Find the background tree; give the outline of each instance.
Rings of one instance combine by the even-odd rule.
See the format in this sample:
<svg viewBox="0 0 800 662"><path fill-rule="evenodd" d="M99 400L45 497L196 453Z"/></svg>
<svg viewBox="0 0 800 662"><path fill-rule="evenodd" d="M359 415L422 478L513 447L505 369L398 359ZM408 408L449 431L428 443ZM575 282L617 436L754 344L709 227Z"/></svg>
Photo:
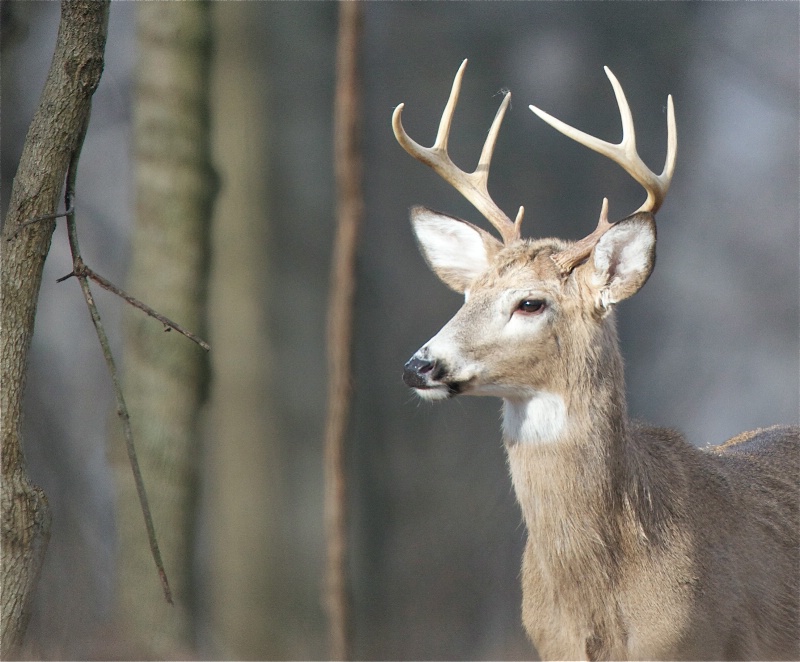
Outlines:
<svg viewBox="0 0 800 662"><path fill-rule="evenodd" d="M210 230L216 181L210 160L210 117L208 99L211 52L211 19L209 2L187 3L141 3L136 5L138 50L133 115L133 154L135 161L135 220L132 238L132 257L127 289L164 314L205 336ZM171 658L194 649L195 632L193 574L201 443L201 415L207 389L207 353L178 334L165 334L163 327L133 308L126 315L124 391L130 413L136 445L153 512L153 520L172 589L174 605L165 603L143 528L137 493L120 439L111 438L110 452L117 480L117 526L118 534L117 621L122 631L126 654Z"/></svg>
<svg viewBox="0 0 800 662"><path fill-rule="evenodd" d="M324 502L326 569L322 593L328 621L329 643L329 658L335 660L352 659L352 627L350 591L349 486L348 466L349 428L353 386L352 358L354 305L356 293L356 271L358 240L364 212L361 140L362 127L361 42L363 18L363 4L355 2L339 3L339 22L336 52L336 87L333 111L333 156L336 187L336 232L333 246L327 319L328 399L323 446L325 490Z"/></svg>
<svg viewBox="0 0 800 662"><path fill-rule="evenodd" d="M209 330L214 349L210 356L213 375L208 415L207 442L204 455L202 516L206 575L199 588L203 606L200 638L203 649L226 659L286 658L291 655L288 609L280 592L284 574L279 561L284 480L277 440L279 436L269 376L276 360L271 347L269 317L274 307L269 297L272 274L270 248L271 209L270 150L272 130L269 109L272 96L271 60L263 56L271 32L256 3L241 3L238 11L230 12L224 3L212 3L215 45L210 93L214 122L213 157L221 182L212 235L212 266L209 296Z"/></svg>

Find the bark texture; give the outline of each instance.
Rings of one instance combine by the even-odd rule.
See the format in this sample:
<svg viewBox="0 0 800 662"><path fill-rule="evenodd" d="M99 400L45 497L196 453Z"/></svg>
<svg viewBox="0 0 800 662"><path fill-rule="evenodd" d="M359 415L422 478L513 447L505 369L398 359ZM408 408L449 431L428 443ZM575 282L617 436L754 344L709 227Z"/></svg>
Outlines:
<svg viewBox="0 0 800 662"><path fill-rule="evenodd" d="M48 253L55 224L51 219L20 228L29 219L54 213L73 153L79 148L81 134L89 119L92 97L102 74L108 21L109 1L65 0L61 7L61 18L55 51L38 109L30 125L14 182L0 242L1 273L0 316L0 407L2 411L2 483L1 498L2 522L0 656L6 659L21 645L27 623L29 606L44 556L49 532L50 513L44 493L31 484L26 470L21 441L22 398L44 262Z"/></svg>
<svg viewBox="0 0 800 662"><path fill-rule="evenodd" d="M209 227L216 181L210 162L209 117L207 98L211 40L208 2L189 3L141 3L137 5L137 36L139 45L134 103L134 132L136 212L128 290L165 315L204 336L207 281ZM127 461L118 450L121 444L113 443L112 451L118 488L119 580L117 616L130 651L163 659L190 654L194 647L192 577L197 480L200 449L199 421L207 387L207 353L176 333L165 334L162 326L137 310L128 310L126 320L124 391L131 417L137 451L152 510L153 520L175 603L173 608L164 601L144 532L139 505Z"/></svg>

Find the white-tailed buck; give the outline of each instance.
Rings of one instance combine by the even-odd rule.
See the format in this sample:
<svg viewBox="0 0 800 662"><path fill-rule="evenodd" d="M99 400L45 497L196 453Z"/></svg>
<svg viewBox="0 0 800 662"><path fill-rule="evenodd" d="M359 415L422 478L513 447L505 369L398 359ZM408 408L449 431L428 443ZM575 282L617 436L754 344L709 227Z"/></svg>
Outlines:
<svg viewBox="0 0 800 662"><path fill-rule="evenodd" d="M505 98L493 122L476 170L469 174L456 167L447 153L448 136L466 62L459 69L432 148L421 147L406 134L401 123L402 104L394 111L393 129L401 146L455 187L500 233L503 243L474 225L422 207L412 208L411 220L423 257L444 283L465 296L465 303L450 321L407 362L403 380L421 396L432 400L461 394L498 396L503 399L503 433L512 480L528 532L522 572L524 626L543 659L674 659L713 660L800 659L798 620L800 427L775 427L743 433L720 446L697 449L675 431L644 426L628 418L622 362L614 322L613 306L640 290L654 267L656 234L654 217L670 185L677 152L673 101L668 102L668 147L664 173L655 176L637 155L632 116L620 84L607 68L622 117L623 137L619 145L604 142L566 125L531 105L533 111L560 132L615 161L647 190L647 200L637 212L615 223L609 223L605 199L597 228L581 241L520 238L521 208L514 222L492 201L486 186L495 141L510 95Z"/></svg>

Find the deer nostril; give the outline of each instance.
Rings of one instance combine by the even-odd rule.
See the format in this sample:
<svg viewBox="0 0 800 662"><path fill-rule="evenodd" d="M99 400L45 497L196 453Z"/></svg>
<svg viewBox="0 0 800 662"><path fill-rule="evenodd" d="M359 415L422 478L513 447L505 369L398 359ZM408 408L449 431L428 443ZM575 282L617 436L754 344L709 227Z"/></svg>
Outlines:
<svg viewBox="0 0 800 662"><path fill-rule="evenodd" d="M431 372L435 373L431 376L436 379L441 370L437 370L439 364L435 361L414 357L407 362L404 367L403 380L409 386L415 388L424 388L430 386L428 379Z"/></svg>

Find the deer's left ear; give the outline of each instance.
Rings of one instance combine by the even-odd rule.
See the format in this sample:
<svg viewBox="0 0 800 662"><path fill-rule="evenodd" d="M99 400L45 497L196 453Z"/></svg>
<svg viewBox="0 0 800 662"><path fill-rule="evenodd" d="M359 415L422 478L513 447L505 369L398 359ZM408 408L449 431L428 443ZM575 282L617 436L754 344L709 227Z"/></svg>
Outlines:
<svg viewBox="0 0 800 662"><path fill-rule="evenodd" d="M610 310L611 306L633 295L644 285L652 271L655 261L656 228L654 216L649 212L639 212L618 222L602 236L594 248L585 267L590 270L588 281L595 292L598 308L604 312Z"/></svg>

